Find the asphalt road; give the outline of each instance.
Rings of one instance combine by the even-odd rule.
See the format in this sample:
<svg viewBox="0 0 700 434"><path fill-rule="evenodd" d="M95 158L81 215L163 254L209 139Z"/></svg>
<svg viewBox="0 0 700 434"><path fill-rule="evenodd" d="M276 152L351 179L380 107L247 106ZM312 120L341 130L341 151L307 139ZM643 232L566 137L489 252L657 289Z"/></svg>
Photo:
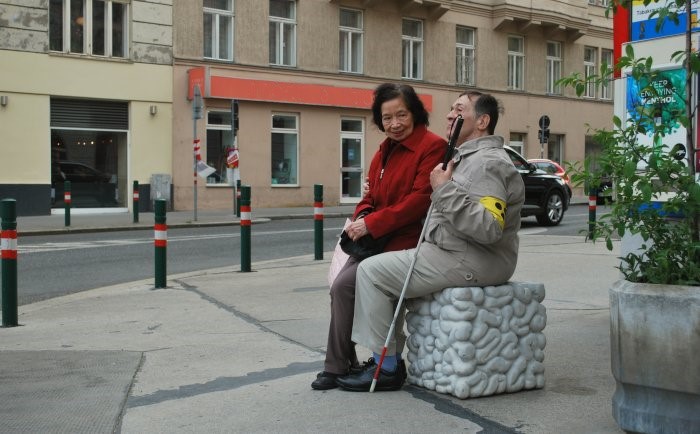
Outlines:
<svg viewBox="0 0 700 434"><path fill-rule="evenodd" d="M147 231L125 231L41 236L25 236L18 242L18 299L20 305L75 292L136 280L154 278L154 259L153 234ZM223 227L168 229L167 266L168 275L227 266L240 266L240 227ZM251 261L253 262L314 253L314 229L312 220L289 219L254 225L251 232ZM538 225L533 217L523 219L521 232L525 234L578 235L587 229L588 206L574 206L567 213L559 226L546 228ZM333 249L344 222L342 218L329 218L324 221L324 251L328 252Z"/></svg>

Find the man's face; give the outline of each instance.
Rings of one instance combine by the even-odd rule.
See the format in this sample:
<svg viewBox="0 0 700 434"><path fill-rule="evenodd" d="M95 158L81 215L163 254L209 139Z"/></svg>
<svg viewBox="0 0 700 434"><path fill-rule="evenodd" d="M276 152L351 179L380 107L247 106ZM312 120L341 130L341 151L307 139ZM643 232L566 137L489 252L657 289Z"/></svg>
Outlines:
<svg viewBox="0 0 700 434"><path fill-rule="evenodd" d="M469 99L468 95L461 96L453 103L447 116L447 127L446 131L447 139L449 140L452 129L458 115L462 116L464 120L458 139L455 143L458 145L472 139L486 135L484 129L484 122L485 114L477 118L474 109L474 102Z"/></svg>

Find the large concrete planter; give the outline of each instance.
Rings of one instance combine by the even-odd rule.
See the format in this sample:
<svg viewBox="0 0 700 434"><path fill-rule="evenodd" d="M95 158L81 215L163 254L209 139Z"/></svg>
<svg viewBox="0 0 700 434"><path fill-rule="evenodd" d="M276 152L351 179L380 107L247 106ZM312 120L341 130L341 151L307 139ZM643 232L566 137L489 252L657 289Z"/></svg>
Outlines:
<svg viewBox="0 0 700 434"><path fill-rule="evenodd" d="M611 340L611 353L612 371L617 385L612 401L613 417L624 431L644 433L700 433L700 287L686 286L641 284L618 280L610 290Z"/></svg>

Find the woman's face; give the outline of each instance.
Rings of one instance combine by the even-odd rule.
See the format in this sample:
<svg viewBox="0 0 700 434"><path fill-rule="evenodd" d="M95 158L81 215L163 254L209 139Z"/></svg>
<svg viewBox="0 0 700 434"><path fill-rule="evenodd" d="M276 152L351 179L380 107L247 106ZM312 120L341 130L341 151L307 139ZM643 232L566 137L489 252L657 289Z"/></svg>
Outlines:
<svg viewBox="0 0 700 434"><path fill-rule="evenodd" d="M414 120L412 114L401 97L396 98L385 102L381 105L382 123L387 137L396 141L401 141L408 137L412 132L414 127Z"/></svg>

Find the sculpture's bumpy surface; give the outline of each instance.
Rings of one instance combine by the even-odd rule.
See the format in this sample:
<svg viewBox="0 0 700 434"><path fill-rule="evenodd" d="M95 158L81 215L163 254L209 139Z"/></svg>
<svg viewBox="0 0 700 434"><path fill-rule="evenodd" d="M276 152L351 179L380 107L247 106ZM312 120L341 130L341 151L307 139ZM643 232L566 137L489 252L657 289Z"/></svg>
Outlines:
<svg viewBox="0 0 700 434"><path fill-rule="evenodd" d="M447 288L422 298L407 300L408 351L408 382L431 390L456 396L461 399L544 387L544 349L546 342L543 330L546 324L546 310L542 304L545 294L544 285L537 283L509 282L500 286Z"/></svg>

